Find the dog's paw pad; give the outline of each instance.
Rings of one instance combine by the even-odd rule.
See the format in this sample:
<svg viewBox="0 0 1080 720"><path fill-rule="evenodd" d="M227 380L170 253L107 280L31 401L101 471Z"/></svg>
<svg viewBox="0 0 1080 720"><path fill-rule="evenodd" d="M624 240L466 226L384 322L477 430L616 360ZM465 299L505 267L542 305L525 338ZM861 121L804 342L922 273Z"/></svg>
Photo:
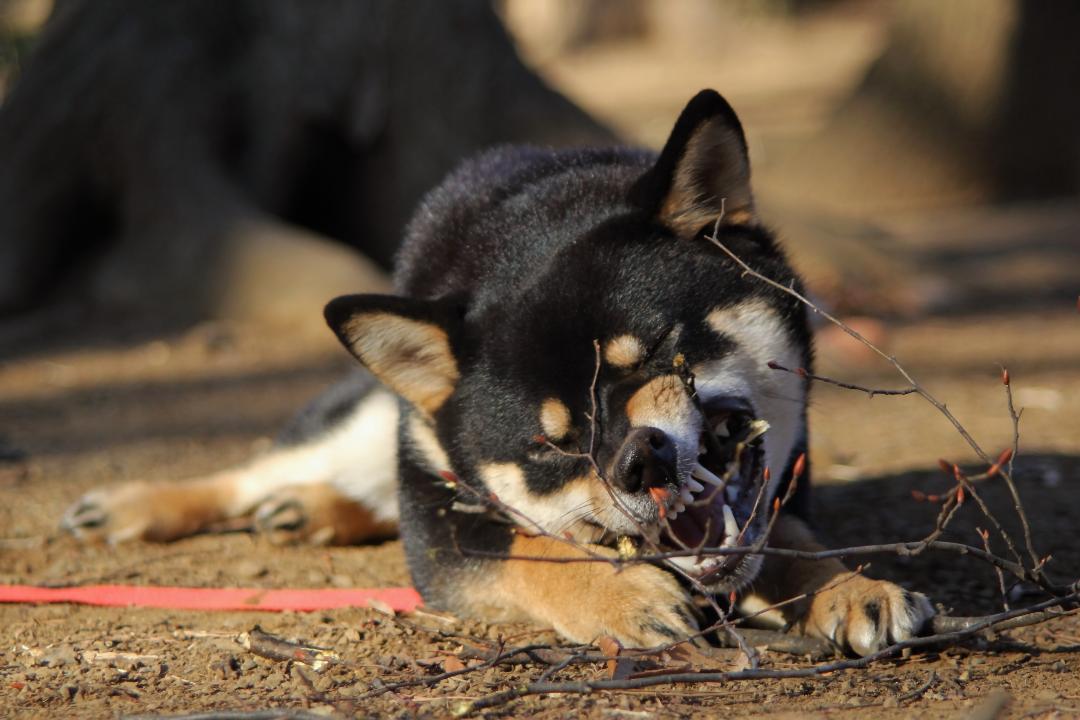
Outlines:
<svg viewBox="0 0 1080 720"><path fill-rule="evenodd" d="M149 512L141 502L142 494L138 487L129 485L111 489L99 489L87 493L66 509L61 518L60 527L81 540L106 540L112 544L141 537L147 532Z"/></svg>
<svg viewBox="0 0 1080 720"><path fill-rule="evenodd" d="M343 544L393 535L396 530L396 522L378 520L371 511L362 505L344 496L333 486L326 484L292 486L279 490L265 498L257 507L254 514L255 527L273 541L281 543L304 543L316 545Z"/></svg>
<svg viewBox="0 0 1080 720"><path fill-rule="evenodd" d="M858 575L836 578L833 586L817 593L813 600L805 622L807 633L829 640L839 648L863 656L870 655L898 642L902 642L918 635L935 613L930 601L920 593L908 591L890 582L869 579Z"/></svg>
<svg viewBox="0 0 1080 720"><path fill-rule="evenodd" d="M291 490L286 490L271 495L260 503L254 514L255 527L274 542L283 543L301 542L316 545L325 545L334 540L336 533L332 523L324 517L323 509L317 503L313 505L304 493Z"/></svg>

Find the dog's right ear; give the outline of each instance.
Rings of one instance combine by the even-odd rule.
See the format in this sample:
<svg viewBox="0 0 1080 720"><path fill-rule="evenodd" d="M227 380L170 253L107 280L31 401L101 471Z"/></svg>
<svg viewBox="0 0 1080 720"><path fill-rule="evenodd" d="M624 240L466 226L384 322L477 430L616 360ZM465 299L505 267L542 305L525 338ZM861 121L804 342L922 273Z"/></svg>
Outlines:
<svg viewBox="0 0 1080 720"><path fill-rule="evenodd" d="M328 324L345 347L382 382L427 415L433 415L453 392L459 377L458 363L452 348L451 336L457 332L461 324L461 314L447 302L418 300L384 295L349 295L334 299L325 307L324 315Z"/></svg>
<svg viewBox="0 0 1080 720"><path fill-rule="evenodd" d="M735 112L722 96L711 90L703 90L690 101L679 117L655 165L638 180L630 191L631 201L670 228L679 236L689 238L718 221L730 224L754 223L756 218L750 183L750 166L745 136Z"/></svg>

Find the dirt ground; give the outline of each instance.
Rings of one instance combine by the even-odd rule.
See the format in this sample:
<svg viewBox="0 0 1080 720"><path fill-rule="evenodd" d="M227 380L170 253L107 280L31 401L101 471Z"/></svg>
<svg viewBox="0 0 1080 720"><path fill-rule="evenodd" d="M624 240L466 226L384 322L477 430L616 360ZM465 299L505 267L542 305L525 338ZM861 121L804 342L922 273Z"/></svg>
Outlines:
<svg viewBox="0 0 1080 720"><path fill-rule="evenodd" d="M207 325L176 337L145 340L121 330L84 328L14 350L0 372L5 461L0 470L0 582L51 585L109 583L271 587L373 587L408 583L399 543L350 548L283 547L249 534L198 537L168 545L81 546L55 529L63 507L91 486L144 478L175 479L207 472L262 450L285 417L338 374L348 360L331 346L297 347L283 339ZM9 604L0 608L0 706L22 716L113 716L233 708L291 707L365 715L446 715L455 703L540 675L534 664L503 668L369 698L364 695L382 683L437 672L443 659L467 648L490 648L500 636L511 642L556 642L548 632L419 616L395 618L367 609L301 614L210 613ZM814 714L860 717L961 717L999 687L1012 695L1008 717L1080 713L1080 619L1069 618L827 678L655 689L521 700L491 714L507 716L668 717L712 715ZM1008 361L1019 403L1026 406L1018 474L1040 552L1054 555L1051 567L1063 578L1080 577L1080 554L1074 543L1080 461L1076 400L1080 386L1080 323L1072 311L1034 317L974 316L893 327L889 347L948 404L992 454L1009 443L1010 429L995 361ZM911 500L911 489L933 492L949 485L936 466L937 457L971 461L960 439L926 404L912 397L874 399L833 388L817 388L813 409L816 520L832 546L918 538L932 526L934 507ZM909 562L874 557L869 572L927 592L944 608L956 614L980 614L1000 608L996 578L983 564L953 557L928 556ZM347 662L319 675L249 654L233 638L256 624L277 635L331 648ZM827 346L822 370L867 384L893 385L892 377L830 361ZM953 535L970 543L982 522L975 507L964 507ZM1003 488L991 483L985 493L1003 518L1011 514ZM766 651L768 667L792 667L804 660ZM601 666L559 671L556 680L602 674Z"/></svg>
<svg viewBox="0 0 1080 720"><path fill-rule="evenodd" d="M244 533L192 538L171 544L81 545L56 529L63 508L91 487L139 479L177 479L207 473L265 450L286 418L347 368L350 359L330 342L299 345L288 337L211 323L165 337L144 322L127 323L70 307L57 316L0 328L0 583L181 585L207 587L374 587L409 583L399 543L347 548L292 547ZM1008 364L1022 417L1018 480L1040 553L1053 556L1048 568L1061 580L1080 578L1075 529L1080 520L1080 319L1074 305L1080 282L1079 209L1071 204L990 210L985 208L840 221L786 206L782 178L771 185L766 162L763 198L778 197L776 221L799 262L821 286L850 271L856 296L829 296L848 313L861 307L892 319L859 321L950 408L992 456L1012 442L998 362ZM536 664L501 666L439 682L375 694L385 684L435 674L475 650L506 644L558 643L553 634L528 627L490 625L429 614L394 617L370 608L311 613L216 613L54 606L0 605L0 715L26 717L107 717L286 708L343 716L448 716L459 704L539 677L546 668ZM767 680L522 699L488 712L503 717L667 718L672 717L1080 717L1080 619L1076 615L852 671L803 680ZM546 69L573 97L638 140L657 142L686 96L703 85L718 85L736 101L749 128L765 127L764 136L797 143L853 81L880 39L874 28L855 25L792 35L780 32L749 67L775 60L767 84L755 75L725 73L733 61L720 58L667 74L624 47ZM818 386L811 410L815 519L830 547L918 539L932 527L936 507L913 500L911 490L933 493L950 486L936 464L942 457L974 468L972 451L936 411L916 397L874 397ZM928 554L913 560L875 556L867 572L927 593L944 611L961 616L994 612L1002 607L995 573L973 559ZM235 638L256 625L281 637L332 649L343 661L320 673L248 653ZM867 385L895 387L900 379L825 328L820 355L822 373ZM950 537L975 545L985 521L969 502L960 513ZM995 514L1012 519L1011 503L999 482L983 488ZM555 681L602 676L603 665L581 665L554 672ZM826 73L811 77L803 55L832 49ZM765 667L805 667L804 659L764 650ZM639 67L640 93L627 93L627 63ZM736 653L721 651L719 661L731 667Z"/></svg>

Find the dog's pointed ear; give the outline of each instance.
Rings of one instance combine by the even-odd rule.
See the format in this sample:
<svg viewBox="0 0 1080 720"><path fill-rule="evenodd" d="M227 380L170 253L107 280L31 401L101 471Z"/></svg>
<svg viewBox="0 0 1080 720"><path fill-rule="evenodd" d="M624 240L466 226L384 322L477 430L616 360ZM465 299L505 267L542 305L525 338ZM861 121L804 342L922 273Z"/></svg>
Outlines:
<svg viewBox="0 0 1080 720"><path fill-rule="evenodd" d="M630 201L651 214L681 237L691 237L720 219L725 223L742 224L756 222L750 183L750 165L744 133L735 112L723 97L713 90L703 90L690 101L678 119L670 136L655 165L634 184L630 196Z"/></svg>
<svg viewBox="0 0 1080 720"><path fill-rule="evenodd" d="M325 307L324 315L328 324L345 347L384 384L429 416L435 413L453 392L459 377L459 363L454 353L452 337L460 331L462 314L452 302L428 301L381 295L349 295L334 299Z"/></svg>

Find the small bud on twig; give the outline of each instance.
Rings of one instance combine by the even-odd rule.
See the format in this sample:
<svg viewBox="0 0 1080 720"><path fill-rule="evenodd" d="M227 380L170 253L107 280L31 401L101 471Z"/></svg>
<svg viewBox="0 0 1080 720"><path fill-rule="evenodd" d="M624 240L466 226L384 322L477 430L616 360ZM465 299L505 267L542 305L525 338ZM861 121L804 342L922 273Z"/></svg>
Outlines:
<svg viewBox="0 0 1080 720"><path fill-rule="evenodd" d="M792 480L794 481L802 475L806 467L806 454L801 452L794 464L792 472Z"/></svg>
<svg viewBox="0 0 1080 720"><path fill-rule="evenodd" d="M958 486L956 490L956 494L957 504L960 505L964 503L965 497L965 492L963 486Z"/></svg>
<svg viewBox="0 0 1080 720"><path fill-rule="evenodd" d="M914 500L918 502L922 502L926 501L927 497L925 493L921 491L916 489L911 489L911 495Z"/></svg>
<svg viewBox="0 0 1080 720"><path fill-rule="evenodd" d="M1002 379L1003 385L1008 386L1010 385L1010 377L1007 368L1002 367Z"/></svg>
<svg viewBox="0 0 1080 720"><path fill-rule="evenodd" d="M777 362L773 361L768 361L767 365L770 369L777 370L781 369L781 367Z"/></svg>
<svg viewBox="0 0 1080 720"><path fill-rule="evenodd" d="M763 470L763 479L765 482L769 482L771 478L771 472L769 466L765 466Z"/></svg>
<svg viewBox="0 0 1080 720"><path fill-rule="evenodd" d="M952 475L953 469L953 464L945 459L939 459L938 462L940 468L945 472Z"/></svg>
<svg viewBox="0 0 1080 720"><path fill-rule="evenodd" d="M992 477L998 474L1003 466L1007 464L1011 459L1013 455L1013 452L1011 448L1006 448L999 456L993 465L988 469L987 474L988 477Z"/></svg>

